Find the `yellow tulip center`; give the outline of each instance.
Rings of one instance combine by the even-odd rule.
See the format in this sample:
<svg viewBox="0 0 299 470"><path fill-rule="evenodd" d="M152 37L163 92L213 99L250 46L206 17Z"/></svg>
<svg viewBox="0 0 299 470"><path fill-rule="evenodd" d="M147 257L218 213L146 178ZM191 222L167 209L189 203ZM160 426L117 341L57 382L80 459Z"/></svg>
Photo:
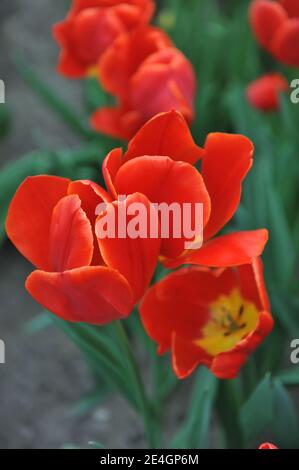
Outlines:
<svg viewBox="0 0 299 470"><path fill-rule="evenodd" d="M196 344L206 351L209 355L214 356L227 351L235 347L235 345L256 328L258 320L258 311L255 305L243 299L240 294L239 290L235 289L228 295L222 295L214 302L210 306L210 318L202 329L202 339L196 340Z"/></svg>

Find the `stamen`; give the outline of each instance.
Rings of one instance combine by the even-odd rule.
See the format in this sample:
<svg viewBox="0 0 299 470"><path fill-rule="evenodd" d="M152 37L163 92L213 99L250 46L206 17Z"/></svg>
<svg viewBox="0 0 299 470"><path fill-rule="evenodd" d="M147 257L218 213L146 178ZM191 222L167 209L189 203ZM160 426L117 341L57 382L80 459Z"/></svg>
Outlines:
<svg viewBox="0 0 299 470"><path fill-rule="evenodd" d="M241 318L244 312L244 305L241 305L239 311L238 315L239 319Z"/></svg>

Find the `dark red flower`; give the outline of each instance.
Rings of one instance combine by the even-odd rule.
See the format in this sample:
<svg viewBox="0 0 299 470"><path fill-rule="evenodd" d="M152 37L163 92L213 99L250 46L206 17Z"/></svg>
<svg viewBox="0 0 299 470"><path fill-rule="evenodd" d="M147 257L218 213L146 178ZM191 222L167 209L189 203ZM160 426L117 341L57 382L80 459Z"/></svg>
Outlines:
<svg viewBox="0 0 299 470"><path fill-rule="evenodd" d="M92 125L96 130L118 138L129 139L151 118L159 113L173 109L180 111L189 123L193 118L193 107L196 85L196 81L192 65L182 53L174 47L167 35L160 29L147 26L139 28L131 33L120 36L106 52L99 63L99 80L104 89L115 96L119 102L116 108L101 108L94 113L91 120Z"/></svg>
<svg viewBox="0 0 299 470"><path fill-rule="evenodd" d="M249 84L246 91L247 98L250 104L254 107L262 111L277 111L280 105L279 96L280 98L280 93L289 91L289 86L288 82L285 77L281 74L277 73L269 73L271 74L266 74Z"/></svg>
<svg viewBox="0 0 299 470"><path fill-rule="evenodd" d="M259 43L278 60L287 65L299 67L299 4L298 0L253 0L250 10L250 20L252 28Z"/></svg>
<svg viewBox="0 0 299 470"><path fill-rule="evenodd" d="M18 189L10 205L6 225L6 230L9 238L23 255L38 268L27 278L26 287L34 299L46 308L65 320L98 324L104 324L130 315L134 304L143 294L149 283L155 269L160 248L160 240L154 239L133 240L115 238L114 243L114 252L110 257L107 248L101 255L102 244L98 242L94 229L96 217L96 209L99 204L112 202L109 196L101 187L87 180L71 182L67 179L53 176L37 176L27 178ZM151 206L145 196L133 194L126 201L127 206L141 199L148 210ZM125 256L130 257L129 267L124 264Z"/></svg>
<svg viewBox="0 0 299 470"><path fill-rule="evenodd" d="M148 22L152 17L154 10L154 3L150 0L73 0L72 6L65 20L55 25L53 29L53 33L55 38L61 47L61 53L58 65L58 71L62 74L70 78L78 78L86 76L96 65L101 56L119 35L125 32L130 31L140 25Z"/></svg>
<svg viewBox="0 0 299 470"><path fill-rule="evenodd" d="M257 257L251 264L233 268L214 270L197 267L185 268L172 273L149 289L140 305L141 318L145 329L150 337L159 345L158 352L162 354L167 351L171 351L174 372L181 379L186 377L192 373L198 365L204 365L209 368L214 375L222 379L230 379L236 377L240 369L244 364L249 356L259 345L269 333L273 326L273 320L269 311L269 303L264 283L261 262Z"/></svg>

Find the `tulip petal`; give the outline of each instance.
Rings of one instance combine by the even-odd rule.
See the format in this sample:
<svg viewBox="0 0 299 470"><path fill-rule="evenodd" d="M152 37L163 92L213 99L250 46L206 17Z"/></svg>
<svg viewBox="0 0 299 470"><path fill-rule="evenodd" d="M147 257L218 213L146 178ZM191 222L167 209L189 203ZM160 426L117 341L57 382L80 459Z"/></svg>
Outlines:
<svg viewBox="0 0 299 470"><path fill-rule="evenodd" d="M254 331L240 342L231 350L224 353L220 354L214 358L211 367L211 372L217 377L221 379L232 379L236 377L240 369L246 362L250 354L255 351L264 339L272 330L274 322L269 312L264 311L259 313L259 322L255 331Z"/></svg>
<svg viewBox="0 0 299 470"><path fill-rule="evenodd" d="M276 73L271 73L262 76L248 85L246 92L247 98L250 104L254 107L265 112L270 111L276 111L279 109L280 101L280 93L289 91L289 84L286 78L282 74Z"/></svg>
<svg viewBox="0 0 299 470"><path fill-rule="evenodd" d="M76 322L83 322L93 324L105 324L117 319L125 318L129 315L133 307L132 292L126 280L117 271L104 267L86 267L60 273L50 273L42 271L35 271L27 278L26 285L27 289L34 299L44 307L66 321Z"/></svg>
<svg viewBox="0 0 299 470"><path fill-rule="evenodd" d="M273 444L269 443L264 443L260 445L259 449L262 450L276 450L279 448L277 447Z"/></svg>
<svg viewBox="0 0 299 470"><path fill-rule="evenodd" d="M116 190L114 186L114 181L117 173L122 164L122 157L123 153L121 148L115 148L107 155L103 163L102 170L107 189L112 197L112 198L117 199L117 194Z"/></svg>
<svg viewBox="0 0 299 470"><path fill-rule="evenodd" d="M10 204L6 224L6 231L11 241L17 248L29 261L40 269L51 270L49 259L49 236L52 212L58 201L66 195L69 183L68 179L52 176L42 176L28 177L18 188Z"/></svg>
<svg viewBox="0 0 299 470"><path fill-rule="evenodd" d="M282 62L290 66L299 67L299 18L295 18L285 22L278 31L273 40L272 45L272 51L275 57Z"/></svg>
<svg viewBox="0 0 299 470"><path fill-rule="evenodd" d="M174 160L183 161L193 164L202 157L203 150L195 144L188 126L183 116L176 111L170 111L168 112L159 114L146 123L130 142L124 158L126 161L138 157L146 155L159 156L167 156Z"/></svg>
<svg viewBox="0 0 299 470"><path fill-rule="evenodd" d="M103 202L112 202L110 195L101 187L95 183L89 180L78 180L70 183L68 190L68 195L77 194L81 201L81 205L88 218L92 224L95 222L97 216L96 212L97 206Z"/></svg>
<svg viewBox="0 0 299 470"><path fill-rule="evenodd" d="M221 295L229 294L236 286L238 281L237 274L234 270L226 270L220 273L207 269L196 267L190 267L175 271L151 287L146 293L140 305L139 309L144 327L147 333L153 340L159 344L159 352L162 353L171 348L173 333L177 333L181 338L191 341L199 338L202 326L204 325L209 317L209 308L211 303Z"/></svg>
<svg viewBox="0 0 299 470"><path fill-rule="evenodd" d="M132 107L135 109L141 109L145 122L149 119L164 111L166 112L173 109L179 111L187 120L190 123L194 117L193 104L195 96L196 84L196 80L192 65L184 55L178 50L172 47L170 47L149 56L143 63L131 79L131 85L132 89L131 96Z"/></svg>
<svg viewBox="0 0 299 470"><path fill-rule="evenodd" d="M51 222L49 241L49 258L51 271L60 272L90 265L93 255L93 236L90 222L81 207L81 202L78 195L69 195L61 199L57 204L53 210Z"/></svg>
<svg viewBox="0 0 299 470"><path fill-rule="evenodd" d="M269 50L274 36L278 30L288 18L287 14L283 7L276 1L262 0L254 0L250 8L250 20L252 28L254 31L258 41L260 44L262 46Z"/></svg>
<svg viewBox="0 0 299 470"><path fill-rule="evenodd" d="M99 62L98 69L99 77L102 87L108 92L118 97L123 100L127 98L130 93L130 79L137 70L140 65L148 56L162 49L173 46L171 41L165 32L157 28L146 25L142 27L137 28L128 34L121 34L106 51Z"/></svg>
<svg viewBox="0 0 299 470"><path fill-rule="evenodd" d="M174 268L186 264L193 264L218 268L225 267L239 266L245 264L251 263L253 259L261 255L268 240L268 231L264 229L259 230L238 232L221 236L213 239L204 244L199 250L185 253L184 257L172 260L167 259L163 259L163 264L168 268Z"/></svg>
<svg viewBox="0 0 299 470"><path fill-rule="evenodd" d="M91 116L90 120L92 128L97 131L111 136L117 139L129 140L133 136L143 123L138 111L130 111L121 106L114 108L104 107L97 110Z"/></svg>
<svg viewBox="0 0 299 470"><path fill-rule="evenodd" d="M95 235L94 229L95 223L98 213L99 205L102 203L110 202L112 201L110 196L105 190L95 183L89 180L80 180L71 182L68 188L68 194L77 194L80 198L81 202L81 206L88 218L91 223L94 239L94 251L93 258L91 264L94 265L100 265L104 264L101 256L99 250L97 239Z"/></svg>
<svg viewBox="0 0 299 470"><path fill-rule="evenodd" d="M280 2L281 6L285 9L290 17L299 17L299 4L298 0L280 0Z"/></svg>
<svg viewBox="0 0 299 470"><path fill-rule="evenodd" d="M193 343L189 341L184 340L178 335L174 333L172 348L172 359L173 369L176 375L179 379L183 379L190 375L196 368L200 364L209 367L212 361L210 356L201 348L197 346Z"/></svg>
<svg viewBox="0 0 299 470"><path fill-rule="evenodd" d="M125 202L116 202L112 205L108 206L107 211L102 213L99 217L96 226L96 232L101 254L105 262L108 266L117 270L126 278L130 285L134 294L135 301L139 300L148 286L155 270L158 260L161 242L159 236L159 226L157 212L153 206L145 196L141 194L133 194L127 198ZM125 227L121 227L122 217L117 210L121 209L125 215L131 209L139 211L138 205L142 205L145 212L141 215L141 222L146 223L144 238L131 238L132 234L125 233L125 237L122 238L118 236L119 228L127 231L130 223L137 214L126 216ZM112 211L115 215L115 235L110 238L104 238L98 223ZM153 216L157 222L157 238L150 238L150 222Z"/></svg>
<svg viewBox="0 0 299 470"><path fill-rule="evenodd" d="M265 310L270 311L270 303L266 289L263 273L263 264L261 258L254 258L250 264L239 266L238 271L240 282L240 290L243 297L255 304L260 311Z"/></svg>
<svg viewBox="0 0 299 470"><path fill-rule="evenodd" d="M146 195L152 203L162 203L166 204L168 209L172 203L176 203L180 209L180 215L183 214L182 203L190 203L193 221L196 209L195 203L203 204L203 226L205 226L210 215L210 199L201 175L196 168L185 162L172 160L168 157L152 156L145 156L130 160L121 166L116 176L115 183L116 192L122 195L126 195L138 192ZM161 251L163 255L170 257L175 257L179 255L184 251L186 239L183 234L183 217L181 217L180 226L181 237L176 238L174 231L170 225L175 225L168 222L167 227L170 229L168 238L164 237Z"/></svg>
<svg viewBox="0 0 299 470"><path fill-rule="evenodd" d="M208 135L205 146L202 167L202 173L204 181L211 199L211 216L204 232L204 239L207 240L217 233L231 218L237 209L240 201L242 186L242 182L252 165L252 161L254 149L252 142L247 138L241 135L213 133Z"/></svg>
<svg viewBox="0 0 299 470"><path fill-rule="evenodd" d="M70 52L66 50L62 50L59 56L57 67L57 72L66 77L72 79L79 79L85 77L87 73L86 67L84 66L72 56Z"/></svg>

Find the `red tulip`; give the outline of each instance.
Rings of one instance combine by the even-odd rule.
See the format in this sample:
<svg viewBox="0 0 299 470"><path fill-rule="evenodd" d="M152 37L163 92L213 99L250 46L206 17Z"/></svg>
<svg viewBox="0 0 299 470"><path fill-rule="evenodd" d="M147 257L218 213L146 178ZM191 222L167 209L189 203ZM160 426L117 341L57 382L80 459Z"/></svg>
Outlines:
<svg viewBox="0 0 299 470"><path fill-rule="evenodd" d="M53 176L37 176L27 178L18 189L10 205L6 225L7 234L18 249L37 269L30 274L26 282L26 287L34 299L46 308L65 320L95 324L104 324L129 315L134 305L145 290L155 269L160 247L160 239L145 239L141 240L121 239L114 240L114 253L110 257L107 249L101 254L94 228L98 203L111 202L109 195L97 185L89 181L78 181L72 182L67 179ZM147 208L152 207L144 195L133 194L126 201L127 206L141 199ZM125 256L130 257L130 266L124 265Z"/></svg>
<svg viewBox="0 0 299 470"><path fill-rule="evenodd" d="M299 67L299 2L296 0L253 0L250 10L250 19L252 28L259 43L278 60L287 65Z"/></svg>
<svg viewBox="0 0 299 470"><path fill-rule="evenodd" d="M70 78L78 78L86 76L96 65L101 56L119 35L125 32L130 31L140 25L148 22L152 17L154 10L154 3L150 0L73 0L72 6L65 20L55 25L53 29L54 36L61 48L61 53L58 65L58 71L62 74Z"/></svg>
<svg viewBox="0 0 299 470"><path fill-rule="evenodd" d="M196 81L192 65L182 53L174 47L166 34L161 30L147 26L138 29L129 34L120 36L106 52L99 63L99 80L104 89L115 96L118 100L118 107L98 109L91 118L92 126L98 131L115 137L129 140L147 121L158 113L175 109L181 112L189 123L193 118L193 105L196 85Z"/></svg>
<svg viewBox="0 0 299 470"><path fill-rule="evenodd" d="M274 450L279 448L274 445L275 444L267 443L263 443L259 448L259 449L266 450Z"/></svg>
<svg viewBox="0 0 299 470"><path fill-rule="evenodd" d="M203 215L204 235L203 246L197 250L184 250L185 237L162 239L161 251L164 263L171 268L184 264L197 264L212 267L224 267L249 263L251 259L261 254L269 236L266 230L259 230L248 232L241 232L215 237L232 217L238 208L241 196L242 182L252 165L253 145L245 136L213 133L208 136L204 149L197 146L194 142L186 122L178 112L172 111L155 116L139 131L129 144L127 152L123 155L121 149L114 149L106 158L103 165L103 172L107 187L114 200L118 194L126 195L138 192L146 195L152 203L190 203L195 211L195 203L203 203ZM201 160L201 173L194 167L194 163Z"/></svg>
<svg viewBox="0 0 299 470"><path fill-rule="evenodd" d="M284 76L278 73L272 73L270 74L264 75L258 79L252 82L247 88L246 94L249 102L252 106L262 111L278 111L280 103L279 99L280 93L289 91L289 86L288 82Z"/></svg>
<svg viewBox="0 0 299 470"><path fill-rule="evenodd" d="M192 373L198 365L203 365L209 368L214 375L221 379L228 379L235 378L249 356L260 344L269 333L274 325L269 309L269 303L264 284L261 261L257 258L249 265L219 270L213 270L197 267L185 268L172 273L149 289L146 294L140 306L141 317L145 329L149 336L159 345L158 352L162 354L169 350L171 351L173 368L177 377L183 379Z"/></svg>

